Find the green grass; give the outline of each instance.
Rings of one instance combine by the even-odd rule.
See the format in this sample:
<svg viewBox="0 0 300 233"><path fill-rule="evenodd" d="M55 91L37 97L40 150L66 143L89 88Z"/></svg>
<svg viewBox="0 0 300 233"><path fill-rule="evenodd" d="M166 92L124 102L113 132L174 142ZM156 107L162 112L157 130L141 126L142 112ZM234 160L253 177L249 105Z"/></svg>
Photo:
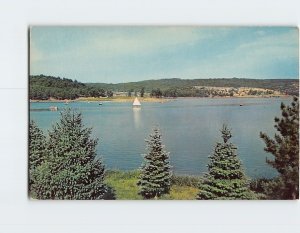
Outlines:
<svg viewBox="0 0 300 233"><path fill-rule="evenodd" d="M118 200L141 200L144 198L138 194L139 189L137 185L138 179L139 171L135 170L136 171L119 171L113 170L115 171L107 171L105 181L111 188L115 190L116 198ZM172 184L171 188L170 193L162 196L158 199L165 200L191 200L195 199L198 192L199 192L198 183L202 180L198 177L186 176L174 176L172 180Z"/></svg>

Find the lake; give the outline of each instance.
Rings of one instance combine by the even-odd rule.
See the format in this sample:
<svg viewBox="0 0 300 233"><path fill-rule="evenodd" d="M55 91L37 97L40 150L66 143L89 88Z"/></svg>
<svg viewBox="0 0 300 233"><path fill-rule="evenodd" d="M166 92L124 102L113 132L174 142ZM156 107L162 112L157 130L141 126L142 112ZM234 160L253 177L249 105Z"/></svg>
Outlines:
<svg viewBox="0 0 300 233"><path fill-rule="evenodd" d="M99 138L97 153L102 157L105 164L108 169L130 170L139 168L143 160L142 154L146 153L146 145L145 140L152 131L153 127L158 126L162 131L164 148L170 152L170 158L174 173L179 174L200 175L207 171L208 157L212 152L217 141L221 141L220 130L223 123L227 123L232 130L233 137L232 142L238 146L238 154L245 168L246 174L250 177L271 177L276 175L276 171L266 164L265 160L268 154L263 151L264 143L259 136L260 130L274 136L274 116L280 116L280 102L289 104L292 99L267 98L182 98L163 103L142 103L141 109L133 109L131 103L104 102L101 106L96 102L72 102L67 105L63 103L48 103L42 102L30 103L30 109L46 109L53 105L61 109L69 107L82 113L85 126L93 128L93 137ZM30 111L30 119L36 121L40 128L46 132L60 117L59 111Z"/></svg>

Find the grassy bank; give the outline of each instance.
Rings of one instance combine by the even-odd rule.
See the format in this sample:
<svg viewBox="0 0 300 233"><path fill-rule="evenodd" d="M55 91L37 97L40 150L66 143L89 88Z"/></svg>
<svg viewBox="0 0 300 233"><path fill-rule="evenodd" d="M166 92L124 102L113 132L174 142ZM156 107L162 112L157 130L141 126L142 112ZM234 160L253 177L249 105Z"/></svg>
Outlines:
<svg viewBox="0 0 300 233"><path fill-rule="evenodd" d="M107 171L105 181L109 186L115 190L116 195L116 199L125 200L142 200L143 198L138 193L139 190L137 185L139 173L139 171ZM165 200L191 200L195 199L198 192L199 192L198 185L201 179L199 177L185 176L173 176L172 180L172 184L170 194L164 195L158 199Z"/></svg>

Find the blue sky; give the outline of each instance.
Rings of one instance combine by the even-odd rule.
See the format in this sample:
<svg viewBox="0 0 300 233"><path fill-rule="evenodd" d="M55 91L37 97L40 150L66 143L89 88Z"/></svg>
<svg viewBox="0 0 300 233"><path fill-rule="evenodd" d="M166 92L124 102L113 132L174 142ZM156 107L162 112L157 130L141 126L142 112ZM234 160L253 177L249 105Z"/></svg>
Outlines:
<svg viewBox="0 0 300 233"><path fill-rule="evenodd" d="M186 79L205 78L252 78L259 79L282 78L298 78L299 56L299 48L298 29L294 27L168 27L90 27L85 26L77 27L64 27L36 26L31 28L30 35L30 74L42 74L69 78L84 82L93 82L116 83L165 78L182 78Z"/></svg>

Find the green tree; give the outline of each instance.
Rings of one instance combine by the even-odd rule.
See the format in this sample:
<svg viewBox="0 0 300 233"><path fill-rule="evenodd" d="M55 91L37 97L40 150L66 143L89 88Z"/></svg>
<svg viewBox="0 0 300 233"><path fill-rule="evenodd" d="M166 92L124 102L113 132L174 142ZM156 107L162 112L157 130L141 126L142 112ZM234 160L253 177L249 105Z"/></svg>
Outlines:
<svg viewBox="0 0 300 233"><path fill-rule="evenodd" d="M164 150L164 145L162 145L162 136L158 128L155 128L153 133L149 135L149 140L146 140L147 144L148 153L144 157L144 164L142 165L141 172L138 183L137 184L140 190L139 193L141 195L146 199L157 198L164 194L169 193L171 184L171 168L169 160L169 153Z"/></svg>
<svg viewBox="0 0 300 233"><path fill-rule="evenodd" d="M220 142L216 144L213 155L209 156L210 162L208 165L208 173L206 173L204 177L204 181L200 185L200 191L197 197L197 199L207 200L212 199L214 200L219 199L224 199L228 200L235 199L250 199L254 198L254 194L250 190L248 181L242 168L241 162L237 156L237 147L228 140L232 137L231 132L225 124L221 130L223 141L221 144Z"/></svg>
<svg viewBox="0 0 300 233"><path fill-rule="evenodd" d="M127 97L131 97L132 95L132 90L133 92L132 88L131 90L129 90L127 95L129 96Z"/></svg>
<svg viewBox="0 0 300 233"><path fill-rule="evenodd" d="M96 152L95 148L97 143L97 139L91 139L91 128L85 128L82 122L81 114L75 113L68 109L61 113L61 118L59 122L55 124L49 134L49 138L47 148L47 156L44 162L34 170L34 181L33 188L37 199L73 199L77 200L84 199L103 199L106 194L108 189L104 182L104 175L105 169L100 159L96 159Z"/></svg>
<svg viewBox="0 0 300 233"><path fill-rule="evenodd" d="M113 97L113 92L110 90L109 89L106 93L107 97Z"/></svg>
<svg viewBox="0 0 300 233"><path fill-rule="evenodd" d="M143 86L140 91L140 97L144 97L145 89Z"/></svg>
<svg viewBox="0 0 300 233"><path fill-rule="evenodd" d="M266 158L267 163L277 170L280 175L273 183L273 185L269 184L269 189L271 188L271 198L286 199L299 199L299 101L297 97L294 97L291 106L287 106L282 103L281 106L282 116L281 118L275 117L275 127L279 134L277 133L275 134L274 139L272 139L264 133L260 132L260 136L264 141L266 145L265 151L272 154L274 156L274 160Z"/></svg>
<svg viewBox="0 0 300 233"><path fill-rule="evenodd" d="M34 121L30 121L29 126L29 190L31 190L31 186L34 182L33 177L33 173L36 168L44 162L45 158L46 139L44 135L43 134L42 130L39 129L37 125Z"/></svg>
<svg viewBox="0 0 300 233"><path fill-rule="evenodd" d="M153 89L150 94L151 97L161 98L162 96L162 92L158 87L157 89Z"/></svg>

